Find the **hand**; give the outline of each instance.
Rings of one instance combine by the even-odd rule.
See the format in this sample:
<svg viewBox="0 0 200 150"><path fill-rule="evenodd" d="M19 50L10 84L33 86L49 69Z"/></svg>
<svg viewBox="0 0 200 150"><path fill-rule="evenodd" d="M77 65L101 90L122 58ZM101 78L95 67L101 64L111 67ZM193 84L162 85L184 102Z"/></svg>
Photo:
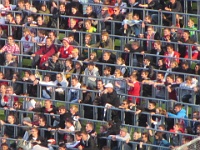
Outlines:
<svg viewBox="0 0 200 150"><path fill-rule="evenodd" d="M169 117L167 112L165 116L167 119Z"/></svg>
<svg viewBox="0 0 200 150"><path fill-rule="evenodd" d="M128 28L127 24L124 24L124 29L126 30Z"/></svg>
<svg viewBox="0 0 200 150"><path fill-rule="evenodd" d="M37 55L33 54L30 56L34 57Z"/></svg>
<svg viewBox="0 0 200 150"><path fill-rule="evenodd" d="M82 101L83 100L78 100L78 103L81 103Z"/></svg>
<svg viewBox="0 0 200 150"><path fill-rule="evenodd" d="M48 131L51 131L52 129L53 128L48 128Z"/></svg>
<svg viewBox="0 0 200 150"><path fill-rule="evenodd" d="M200 89L197 87L195 87L193 88L194 92L196 92Z"/></svg>
<svg viewBox="0 0 200 150"><path fill-rule="evenodd" d="M140 110L139 110L135 112L135 115L137 115L142 111Z"/></svg>
<svg viewBox="0 0 200 150"><path fill-rule="evenodd" d="M140 142L139 145L140 148L142 148L143 144L143 142Z"/></svg>
<svg viewBox="0 0 200 150"><path fill-rule="evenodd" d="M119 82L115 82L115 86L119 87L121 86L117 83Z"/></svg>
<svg viewBox="0 0 200 150"><path fill-rule="evenodd" d="M113 142L114 141L116 141L116 136L114 134L112 137Z"/></svg>
<svg viewBox="0 0 200 150"><path fill-rule="evenodd" d="M43 57L43 55L40 55L40 57Z"/></svg>
<svg viewBox="0 0 200 150"><path fill-rule="evenodd" d="M106 93L108 92L106 88L103 92L104 94L108 94Z"/></svg>
<svg viewBox="0 0 200 150"><path fill-rule="evenodd" d="M144 55L146 53L143 51L141 51L141 54Z"/></svg>
<svg viewBox="0 0 200 150"><path fill-rule="evenodd" d="M48 67L48 63L45 63L45 66Z"/></svg>
<svg viewBox="0 0 200 150"><path fill-rule="evenodd" d="M80 144L80 146L78 146L78 150L83 150L83 148Z"/></svg>
<svg viewBox="0 0 200 150"><path fill-rule="evenodd" d="M76 29L71 30L74 32L76 32Z"/></svg>
<svg viewBox="0 0 200 150"><path fill-rule="evenodd" d="M40 82L36 79L37 80L33 81L33 85L36 85Z"/></svg>

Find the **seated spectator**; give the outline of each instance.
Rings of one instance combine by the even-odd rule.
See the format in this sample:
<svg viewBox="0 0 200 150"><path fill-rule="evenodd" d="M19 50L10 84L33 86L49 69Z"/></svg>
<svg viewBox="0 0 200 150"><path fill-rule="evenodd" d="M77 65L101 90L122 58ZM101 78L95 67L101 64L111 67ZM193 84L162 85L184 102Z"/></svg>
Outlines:
<svg viewBox="0 0 200 150"><path fill-rule="evenodd" d="M107 127L108 129L107 125L101 125L99 129L99 133L97 135L97 144L99 149L102 149L106 144L107 146L107 140L105 139L100 138L103 137L107 136Z"/></svg>
<svg viewBox="0 0 200 150"><path fill-rule="evenodd" d="M151 63L151 57L147 56L143 58L143 67L144 69L142 70L148 70L149 74L148 78L149 77L151 79L155 79L155 74L153 69L154 69L153 65Z"/></svg>
<svg viewBox="0 0 200 150"><path fill-rule="evenodd" d="M1 39L0 42L0 50L5 44L5 40L3 40L3 39L7 38L7 34L5 32L0 25L0 38L2 38L2 41ZM14 33L13 32L13 34L14 34Z"/></svg>
<svg viewBox="0 0 200 150"><path fill-rule="evenodd" d="M23 53L26 54L31 55L33 52L33 48L34 44L32 42L32 38L30 34L30 30L28 29L24 29L23 33L23 37L21 38L21 42L23 46Z"/></svg>
<svg viewBox="0 0 200 150"><path fill-rule="evenodd" d="M74 72L73 63L71 59L66 59L64 67L64 70L66 75L66 79L69 80L73 72Z"/></svg>
<svg viewBox="0 0 200 150"><path fill-rule="evenodd" d="M24 119L22 123L24 125L26 125L30 127L37 126L39 126L39 119L40 115L36 113L35 113L32 119L32 122L28 122L28 121Z"/></svg>
<svg viewBox="0 0 200 150"><path fill-rule="evenodd" d="M171 29L169 28L164 28L163 33L163 37L161 37L161 40L166 42L162 44L164 51L166 51L166 45L169 44L171 43L169 42L177 42L178 38L177 40L177 37L174 37L171 32Z"/></svg>
<svg viewBox="0 0 200 150"><path fill-rule="evenodd" d="M87 105L92 105L92 93L89 91L86 90L89 89L86 85L83 85L81 86L82 96L81 95L82 99L78 101L80 102L78 103L89 104ZM84 106L84 118L91 119L93 119L93 107L88 106Z"/></svg>
<svg viewBox="0 0 200 150"><path fill-rule="evenodd" d="M89 87L91 89L95 89L96 85L96 82L97 78L99 75L98 69L92 61L90 62L88 62L87 67L84 72L83 83Z"/></svg>
<svg viewBox="0 0 200 150"><path fill-rule="evenodd" d="M150 113L156 113L156 103L152 101L149 101L149 104L147 108L141 106L137 106L137 112L136 110L135 114L138 114L142 112L143 111ZM137 125L141 126L146 127L148 123L148 118L147 120L148 116L147 114L141 114L139 117L139 124ZM153 115L151 118L152 121L155 121L156 119L155 115L154 117Z"/></svg>
<svg viewBox="0 0 200 150"><path fill-rule="evenodd" d="M73 120L71 118L67 118L65 121L65 128L63 129L59 128L58 134L59 133L63 135L64 133L64 140L67 138L65 136L69 135L68 134L68 133L76 131L75 130L75 126L74 128Z"/></svg>
<svg viewBox="0 0 200 150"><path fill-rule="evenodd" d="M151 81L149 77L147 76L149 76L149 72L147 70L143 70L141 73L141 80L140 80L142 84L142 90L141 88L142 92L142 96L149 97L153 96L152 95L152 85L148 83L150 82L148 81Z"/></svg>
<svg viewBox="0 0 200 150"><path fill-rule="evenodd" d="M79 33L77 31L81 30L80 29L76 21L76 19L72 19L74 18L70 19L69 28L66 30L71 30L67 33L71 34L75 35L74 36L75 41L79 42Z"/></svg>
<svg viewBox="0 0 200 150"><path fill-rule="evenodd" d="M79 97L80 93L80 90L81 84L76 77L75 77L71 79L71 86L68 92L68 101L70 101L72 103L78 103L79 98L80 96Z"/></svg>
<svg viewBox="0 0 200 150"><path fill-rule="evenodd" d="M152 144L150 140L147 132L143 132L141 138L141 140L139 144L139 149L146 149L149 147L147 146L142 144Z"/></svg>
<svg viewBox="0 0 200 150"><path fill-rule="evenodd" d="M133 119L133 112L128 112L132 109L130 105L130 101L128 100L123 100L122 104L118 107L125 110L125 111L123 115L124 115L124 120L125 124L133 125L134 121L133 123L134 120Z"/></svg>
<svg viewBox="0 0 200 150"><path fill-rule="evenodd" d="M127 3L122 1L123 0L117 0L115 4L116 7L117 5L120 9L120 13L122 14L126 14L127 11L126 6L127 8Z"/></svg>
<svg viewBox="0 0 200 150"><path fill-rule="evenodd" d="M75 38L75 34L69 34L68 37L69 41L69 45L70 45L74 47L79 46L79 44L76 40Z"/></svg>
<svg viewBox="0 0 200 150"><path fill-rule="evenodd" d="M37 9L31 5L29 1L25 1L25 11L27 11L27 14L32 13L37 13Z"/></svg>
<svg viewBox="0 0 200 150"><path fill-rule="evenodd" d="M180 73L181 72L188 74L192 74L193 71L192 70L190 67L188 62L186 61L185 61L181 63ZM180 76L181 76L181 75L180 74Z"/></svg>
<svg viewBox="0 0 200 150"><path fill-rule="evenodd" d="M156 66L156 69L158 69L158 70L163 70L163 71L166 71L167 70L164 60L162 58L158 59L158 61ZM169 69L169 68L168 69ZM168 70L169 71L169 70Z"/></svg>
<svg viewBox="0 0 200 150"><path fill-rule="evenodd" d="M47 9L47 5L43 4L40 6L40 10L38 10L38 13L43 14L49 14L50 12L48 8ZM44 24L48 25L49 21L50 21L50 17L46 15L43 16Z"/></svg>
<svg viewBox="0 0 200 150"><path fill-rule="evenodd" d="M195 26L194 20L193 19L189 19L188 22L187 27L185 28L189 29L189 36L190 36L192 40L196 41L197 40L196 37L197 36L195 30L196 32L197 28Z"/></svg>
<svg viewBox="0 0 200 150"><path fill-rule="evenodd" d="M175 62L179 63L179 59L180 55L176 50L175 52L173 45L169 44L168 46L167 44L167 52L165 52L164 57L165 55L164 60L165 64L166 62L166 67L169 68L172 61L177 61Z"/></svg>
<svg viewBox="0 0 200 150"><path fill-rule="evenodd" d="M99 7L103 4L101 0L95 0L92 2L96 5L92 5L92 9L95 14L97 15L101 13L101 7Z"/></svg>
<svg viewBox="0 0 200 150"><path fill-rule="evenodd" d="M179 57L189 58L190 52L191 54L191 58L189 59L195 59L195 61L198 57L199 53L195 42L190 38L189 31L185 30L183 33L183 38L177 43L180 43L179 46L179 53L182 55ZM184 43L193 44L195 45L186 46L188 45L181 45L181 43L182 43L186 44Z"/></svg>
<svg viewBox="0 0 200 150"><path fill-rule="evenodd" d="M72 58L72 54L73 46L72 47L69 43L69 39L67 38L63 38L62 42L63 44L62 48L61 46L57 54L60 58L66 58L67 59Z"/></svg>
<svg viewBox="0 0 200 150"><path fill-rule="evenodd" d="M16 57L11 54L13 53L6 53L6 57L5 61L4 66L8 66L4 68L5 75L6 79L11 80L13 77L13 75L16 71L16 67L19 65L16 63L17 62L13 60L13 57Z"/></svg>
<svg viewBox="0 0 200 150"><path fill-rule="evenodd" d="M50 31L49 33L48 31L48 37L50 37L52 41L52 43L56 46L56 50L59 50L61 43L61 42L58 38L56 33L54 31Z"/></svg>
<svg viewBox="0 0 200 150"><path fill-rule="evenodd" d="M199 75L200 75L200 64L196 64L193 70L192 69L192 74Z"/></svg>
<svg viewBox="0 0 200 150"><path fill-rule="evenodd" d="M33 58L32 67L35 68L38 64L39 68L43 68L43 64L48 60L48 57L51 57L54 53L55 55L56 49L56 48L54 44L53 44L51 39L49 38L47 38L46 42L46 46L42 47L37 51L33 54L31 55Z"/></svg>
<svg viewBox="0 0 200 150"><path fill-rule="evenodd" d="M80 19L83 15L82 14L79 10L77 6L73 6L73 4L71 8L71 13L68 15L73 16L71 18L75 19L77 24L82 20ZM69 23L70 19L68 19L68 25L69 27ZM80 18L75 18L78 17Z"/></svg>
<svg viewBox="0 0 200 150"><path fill-rule="evenodd" d="M102 80L104 85L106 85L108 83L114 82L113 81L114 76L112 75L111 74L111 67L108 67L108 66L104 68L103 71L103 79Z"/></svg>
<svg viewBox="0 0 200 150"><path fill-rule="evenodd" d="M93 123L89 122L87 124L86 122L85 130L87 133L88 134L93 138L95 138L97 133L96 132L94 128L94 127Z"/></svg>
<svg viewBox="0 0 200 150"><path fill-rule="evenodd" d="M169 131L173 133L174 134L171 134L172 139L173 141L172 145L175 146L179 146L180 140L178 132L179 133L183 133L183 128L181 124L177 123L172 127L174 128Z"/></svg>
<svg viewBox="0 0 200 150"><path fill-rule="evenodd" d="M159 40L160 38L160 36L158 32L156 32L152 26L148 26L147 31L144 35L142 34L139 35L140 38L144 38L147 40L143 41L144 50L147 51L152 49L154 44L154 42L150 40Z"/></svg>
<svg viewBox="0 0 200 150"><path fill-rule="evenodd" d="M84 25L86 32L90 33L94 33L98 31L97 30L93 25L92 27L92 21L90 20L85 20ZM92 35L93 37L95 36L93 35ZM93 40L93 39L92 38L92 40Z"/></svg>
<svg viewBox="0 0 200 150"><path fill-rule="evenodd" d="M78 107L77 105L71 105L70 108L70 112L72 116L71 116L73 120L73 123L75 127L75 130L80 131L82 127L79 121L80 116L78 110L79 112Z"/></svg>
<svg viewBox="0 0 200 150"><path fill-rule="evenodd" d="M20 77L18 73L14 73L13 75L12 82L12 86L15 94L17 95L21 95L23 92L23 84L18 82L21 81Z"/></svg>
<svg viewBox="0 0 200 150"><path fill-rule="evenodd" d="M150 15L149 15L145 16L145 17L143 21L141 27L145 30L143 31L147 32L148 26L152 24L153 24L153 23L152 19Z"/></svg>
<svg viewBox="0 0 200 150"><path fill-rule="evenodd" d="M85 59L84 62L96 62L97 60L97 56L96 52L92 52L92 54L91 52L89 58Z"/></svg>
<svg viewBox="0 0 200 150"><path fill-rule="evenodd" d="M128 71L126 67L125 62L121 57L118 57L116 63L118 66L115 67L115 69L119 69L121 71L122 75L125 75L125 76L128 75ZM127 74L125 74L125 73L126 73Z"/></svg>
<svg viewBox="0 0 200 150"><path fill-rule="evenodd" d="M97 149L95 143L94 139L90 136L89 135L87 132L83 131L82 130L81 136L82 134L82 138L80 142L80 146L78 146L78 149L83 149L84 146L84 149L87 149L85 148L95 150Z"/></svg>
<svg viewBox="0 0 200 150"><path fill-rule="evenodd" d="M109 135L110 138L114 141L119 141L117 140L122 141L126 142L124 144L123 142L123 147L127 150L131 150L130 146L127 144L131 138L129 133L128 132L126 128L121 128L120 131L121 132L117 135ZM112 148L115 149L119 149L117 148L121 146L122 145L118 145L122 143L118 143L117 147Z"/></svg>
<svg viewBox="0 0 200 150"><path fill-rule="evenodd" d="M15 42L13 37L12 36L8 36L7 42L8 41L1 49L0 52L0 65L3 65L5 61L5 56L4 58L5 53L11 53L12 56L14 61L17 60L17 56L16 55L20 53L20 51L19 47Z"/></svg>
<svg viewBox="0 0 200 150"><path fill-rule="evenodd" d="M70 143L66 143L66 147L70 149L71 148L78 148L80 144L81 138L81 131L77 131L76 133L75 131L75 138L74 142Z"/></svg>
<svg viewBox="0 0 200 150"><path fill-rule="evenodd" d="M13 126L11 125L16 125L16 119L14 115L13 114L9 114L7 120L7 121L0 120L0 125L3 126L4 126L5 125L4 132L4 136L5 135L9 138L17 138L15 137L19 134L15 135L15 126ZM4 124L9 124L7 125Z"/></svg>
<svg viewBox="0 0 200 150"><path fill-rule="evenodd" d="M114 74L114 78L115 80L114 81L115 89L118 95L119 94L124 94L125 92L125 83L126 83L123 77L123 76L122 72L118 69L116 69Z"/></svg>
<svg viewBox="0 0 200 150"><path fill-rule="evenodd" d="M151 119L151 123L154 125L154 129L158 129L162 122L162 118L159 116L157 116L156 115L155 120ZM164 115L165 117L166 113L166 110L160 107L157 107L156 110L155 114ZM154 112L150 113L153 114L154 114Z"/></svg>
<svg viewBox="0 0 200 150"><path fill-rule="evenodd" d="M45 146L47 146L47 142L43 137L39 135L39 129L37 128L32 128L31 130L31 134L28 138L27 141L30 141L35 142L40 145Z"/></svg>
<svg viewBox="0 0 200 150"><path fill-rule="evenodd" d="M36 24L34 23L35 24L30 24L30 26L44 27L48 26L45 24L42 16L38 16L37 19L37 23Z"/></svg>
<svg viewBox="0 0 200 150"><path fill-rule="evenodd" d="M0 72L0 86L3 85L8 85L8 82L7 81L3 81L5 80L5 76L3 72Z"/></svg>
<svg viewBox="0 0 200 150"><path fill-rule="evenodd" d="M163 133L161 132L156 132L155 135L155 139L153 144L156 145L162 146L165 147L169 147L170 145L170 144L167 140L163 138ZM156 150L159 148L155 148L155 150Z"/></svg>
<svg viewBox="0 0 200 150"><path fill-rule="evenodd" d="M46 36L46 32L43 30L38 30L37 33L37 36L34 38L32 38L32 42L36 43L39 48L41 48L46 45L46 41L48 37ZM32 30L34 31L30 31L33 33L37 32L36 31Z"/></svg>
<svg viewBox="0 0 200 150"><path fill-rule="evenodd" d="M105 30L107 31L107 27L109 30L109 26L106 26L106 23L103 21L108 17L110 17L109 11L111 9L113 12L113 8L111 8L109 9L108 6L103 6L101 9L101 11L98 15L97 13L97 18L102 20L97 23L99 23L101 28L100 28L102 31Z"/></svg>

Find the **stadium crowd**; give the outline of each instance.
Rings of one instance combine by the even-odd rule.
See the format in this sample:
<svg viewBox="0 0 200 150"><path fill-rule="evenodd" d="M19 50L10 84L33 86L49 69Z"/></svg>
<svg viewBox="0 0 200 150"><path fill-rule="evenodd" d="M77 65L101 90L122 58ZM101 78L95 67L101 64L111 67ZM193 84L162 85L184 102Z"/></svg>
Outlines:
<svg viewBox="0 0 200 150"><path fill-rule="evenodd" d="M29 149L55 149L64 150L68 149L89 150L121 150L174 149L200 135L200 113L197 108L200 103L200 86L198 81L200 73L198 37L199 33L193 18L184 17L182 13L186 2L182 0L140 0L116 0L106 0L102 2L98 0L74 0L70 1L64 0L52 1L2 0L0 7L0 101L1 110L4 114L0 121L1 129L1 149L5 150L12 149L22 150ZM126 43L118 48L115 42L120 39L125 39ZM192 12L191 1L188 2L187 12ZM28 60L31 64L23 64L23 60ZM163 26L158 26L161 17ZM134 128L131 134L130 127ZM111 141L108 147L107 141ZM60 38L60 34L65 36Z"/></svg>

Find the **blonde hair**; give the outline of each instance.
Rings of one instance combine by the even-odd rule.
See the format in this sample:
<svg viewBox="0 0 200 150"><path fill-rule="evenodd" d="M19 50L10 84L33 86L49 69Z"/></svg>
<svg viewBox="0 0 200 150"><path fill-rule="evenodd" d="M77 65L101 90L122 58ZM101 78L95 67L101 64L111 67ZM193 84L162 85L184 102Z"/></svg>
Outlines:
<svg viewBox="0 0 200 150"><path fill-rule="evenodd" d="M159 108L155 108L159 110L159 114L164 115L166 115L167 111L166 113L166 110L161 107L157 107Z"/></svg>
<svg viewBox="0 0 200 150"><path fill-rule="evenodd" d="M123 60L121 57L118 57L117 60L118 61L122 62L122 64L125 64L124 58Z"/></svg>
<svg viewBox="0 0 200 150"><path fill-rule="evenodd" d="M121 77L123 75L121 71L122 70L116 69L115 72L120 74Z"/></svg>
<svg viewBox="0 0 200 150"><path fill-rule="evenodd" d="M75 112L78 112L78 106L76 105L71 105L70 108L74 109Z"/></svg>
<svg viewBox="0 0 200 150"><path fill-rule="evenodd" d="M133 18L133 13L128 13L125 18L128 20L132 20Z"/></svg>
<svg viewBox="0 0 200 150"><path fill-rule="evenodd" d="M94 57L98 57L97 56L96 52L94 52L90 53L90 57L92 54Z"/></svg>

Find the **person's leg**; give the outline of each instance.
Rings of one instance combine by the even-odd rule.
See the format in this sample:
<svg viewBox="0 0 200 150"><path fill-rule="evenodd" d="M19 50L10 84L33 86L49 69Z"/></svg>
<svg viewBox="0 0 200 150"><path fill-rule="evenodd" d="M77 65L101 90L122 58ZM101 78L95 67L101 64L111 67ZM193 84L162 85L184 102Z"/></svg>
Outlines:
<svg viewBox="0 0 200 150"><path fill-rule="evenodd" d="M32 68L34 68L38 65L40 60L40 56L39 55L35 55L37 56L33 57L32 66Z"/></svg>

